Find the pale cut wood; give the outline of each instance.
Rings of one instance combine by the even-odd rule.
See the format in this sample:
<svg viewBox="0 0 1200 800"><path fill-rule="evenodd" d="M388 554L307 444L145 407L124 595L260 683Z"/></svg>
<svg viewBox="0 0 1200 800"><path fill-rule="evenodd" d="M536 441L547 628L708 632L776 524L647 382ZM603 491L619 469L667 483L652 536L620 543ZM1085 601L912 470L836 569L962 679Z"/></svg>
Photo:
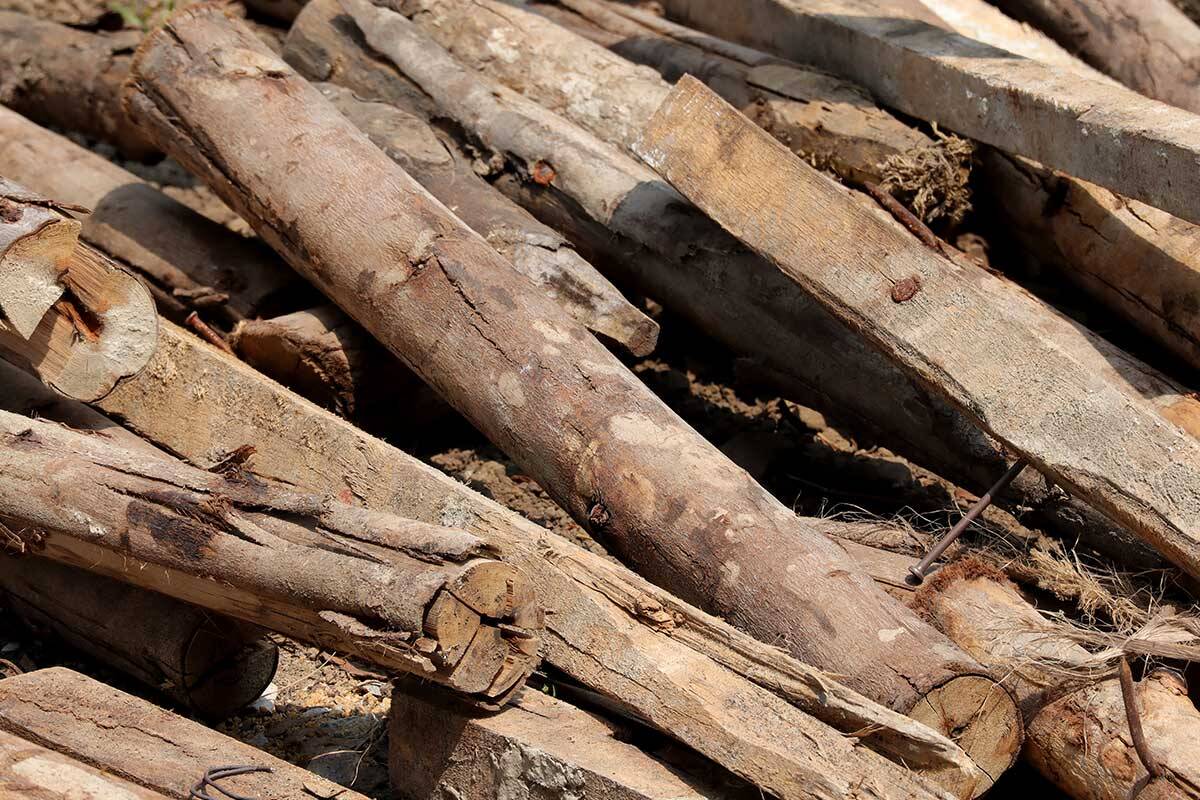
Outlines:
<svg viewBox="0 0 1200 800"><path fill-rule="evenodd" d="M293 800L310 797L367 800L363 795L224 735L65 668L52 668L0 680L0 729L16 736L38 742L41 746L86 763L100 766L109 774L172 798L186 798L193 785L213 766L252 765L268 767L273 771L239 776L221 784L225 789L262 800Z"/></svg>
<svg viewBox="0 0 1200 800"><path fill-rule="evenodd" d="M475 537L290 491L273 484L245 481L162 459L153 460L56 425L0 411L0 517L29 552L140 586L326 647L358 655L387 668L416 673L470 695L485 705L500 704L516 690L536 665L541 611L518 570L483 557L483 546ZM457 640L446 644L456 657L448 657L437 640L425 640L425 616L436 597L445 591L468 603L479 592L498 592L508 602L475 609L487 623L480 632L497 631L491 641L477 635L463 654ZM511 656L515 669L504 668Z"/></svg>
<svg viewBox="0 0 1200 800"><path fill-rule="evenodd" d="M154 131L154 139L212 185L275 246L505 450L514 455L548 492L660 585L728 616L737 626L845 676L845 681L896 708L910 710L930 693L975 695L981 678L969 660L961 661L947 641L916 620L850 566L839 549L783 506L690 429L580 327L514 277L496 255L449 216L310 87L217 8L184 9L139 51L127 100L136 118ZM323 179L343 187L333 205L310 194L310 179L287 166L298 157L321 168ZM1004 697L978 720L1001 731L1020 728ZM1013 757L1006 734L987 755L1001 771ZM193 63L191 53L216 49L231 54L228 61ZM855 612L835 619L820 608L830 601ZM236 166L251 156L244 137L258 141L253 169ZM229 109L258 109L232 127ZM346 237L345 220L375 219ZM334 140L338 159L327 157Z"/></svg>
<svg viewBox="0 0 1200 800"><path fill-rule="evenodd" d="M1036 27L1094 67L1144 95L1195 112L1200 110L1200 29L1170 0L1013 0L999 0L997 4L1008 15Z"/></svg>
<svg viewBox="0 0 1200 800"><path fill-rule="evenodd" d="M497 797L534 798L544 793L569 794L602 800L698 800L728 796L722 791L670 767L630 743L625 727L538 692L528 690L498 714L480 717L452 698L403 682L394 688L389 716L389 760L392 791L403 800L422 800L433 797L454 797L463 800L490 800Z"/></svg>
<svg viewBox="0 0 1200 800"><path fill-rule="evenodd" d="M112 34L93 34L50 21L11 11L0 11L0 103L43 124L81 133L92 138L113 143L129 158L146 159L157 154L159 150L125 116L119 105L119 93L133 52L141 37L138 31L123 31Z"/></svg>
<svg viewBox="0 0 1200 800"><path fill-rule="evenodd" d="M157 316L150 295L133 276L78 239L79 225L62 207L0 177L0 323L0 354L36 372L42 380L70 397L90 401L101 398L118 383L141 370L150 359L157 337Z"/></svg>
<svg viewBox="0 0 1200 800"><path fill-rule="evenodd" d="M977 172L990 211L1005 219L1017 240L1040 261L1061 271L1063 275L1193 367L1200 367L1200 311L1191 299L1200 287L1200 228L1147 205L1024 159L990 148L980 148ZM925 0L960 32L982 41L1087 76L1095 71L1051 42L1036 31L1009 18L983 0Z"/></svg>
<svg viewBox="0 0 1200 800"><path fill-rule="evenodd" d="M436 524L460 527L482 537L501 558L521 569L554 612L544 637L545 659L555 667L754 784L776 787L781 798L809 791L813 740L824 753L849 758L851 772L878 774L879 762L806 716L810 713L845 733L859 732L861 742L946 785L966 787L955 794L966 797L979 773L960 748L930 729L866 700L829 677L673 598L617 564L587 552L507 510L425 464L273 384L247 366L165 323L154 361L142 378L104 399L99 405L145 437L204 466L220 462L229 451L250 443L256 448L252 468L263 477L288 480L300 489L328 494ZM190 375L206 388L201 397L185 390L172 376ZM829 767L822 761L820 785L828 786ZM696 696L694 685L707 686L708 695Z"/></svg>
<svg viewBox="0 0 1200 800"><path fill-rule="evenodd" d="M515 269L541 288L579 322L618 343L636 357L652 353L658 336L658 325L625 299L617 289L574 250L564 237L543 224L480 178L469 159L439 139L432 127L418 117L387 104L361 100L353 92L333 84L322 84L319 89L332 104L431 194L492 245Z"/></svg>
<svg viewBox="0 0 1200 800"><path fill-rule="evenodd" d="M1200 174L1193 167L1200 152L1200 117L1117 87L1081 78L1077 74L1015 55L913 19L874 0L748 0L733 14L722 0L664 0L665 11L686 24L822 68L865 86L881 103L985 143L1034 160L1194 222L1200 222Z"/></svg>
<svg viewBox="0 0 1200 800"><path fill-rule="evenodd" d="M1117 677L1072 686L1063 676L1038 661L1044 659L1064 666L1086 664L1091 654L1078 645L1045 634L1045 621L1003 576L973 561L955 563L939 572L917 595L916 603L930 619L982 662L1007 672L1006 682L1019 698L1028 723L1026 758L1044 775L1076 800L1124 800L1132 796L1147 774L1132 746ZM1137 684L1141 718L1148 745L1171 779L1159 788L1163 797L1182 799L1200 792L1200 713L1189 699L1185 682L1170 672L1153 672Z"/></svg>
<svg viewBox="0 0 1200 800"><path fill-rule="evenodd" d="M137 680L205 718L218 720L233 714L258 698L271 682L277 666L278 652L276 645L263 636L261 629L104 577L42 559L0 556L0 593L10 611L36 632L50 635Z"/></svg>
<svg viewBox="0 0 1200 800"><path fill-rule="evenodd" d="M684 79L655 118L638 148L645 159L737 236L766 255L907 370L942 393L984 429L1066 487L1113 516L1186 571L1200 576L1200 442L1179 428L1164 421L1151 404L1113 384L1060 342L1073 338L1070 323L1042 314L1039 304L984 271L964 268L881 225L824 179L695 80Z"/></svg>
<svg viewBox="0 0 1200 800"><path fill-rule="evenodd" d="M166 800L168 796L139 786L88 764L0 730L0 800Z"/></svg>

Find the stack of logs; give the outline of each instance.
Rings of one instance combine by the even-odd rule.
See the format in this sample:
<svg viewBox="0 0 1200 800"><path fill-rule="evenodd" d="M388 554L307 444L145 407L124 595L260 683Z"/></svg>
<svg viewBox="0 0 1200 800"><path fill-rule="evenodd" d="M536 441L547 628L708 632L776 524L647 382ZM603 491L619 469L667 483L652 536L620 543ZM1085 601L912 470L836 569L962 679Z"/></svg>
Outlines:
<svg viewBox="0 0 1200 800"><path fill-rule="evenodd" d="M655 351L660 325L686 322L727 349L773 394L820 408L965 492L982 492L1014 463L1029 465L998 498L1006 532L1030 542L1032 526L1118 568L1177 576L1177 606L1200 573L1200 401L1187 383L1200 363L1199 117L1194 76L1140 50L1151 40L1186 63L1200 56L1200 30L1165 0L1120 13L1099 0L1000 3L1057 41L977 0L664 0L653 10L615 0L251 0L188 4L151 32L100 33L0 11L0 597L5 609L207 720L224 719L257 698L274 676L280 635L361 659L395 677L389 740L393 789L403 798L527 796L546 790L615 797L977 798L1022 758L1072 798L1200 797L1200 718L1182 671L1200 647L1200 622L1183 608L1146 635L1080 628L1071 603L1044 612L1028 575L969 537L919 590L904 579L916 560L893 525L798 516L657 397L627 365ZM317 778L75 673L56 668L0 680L0 795L184 797L204 774L262 798L334 795ZM375 436L458 416L502 450L610 553L607 559L538 527ZM983 212L1016 235L1010 246L1105 309L1152 367L945 238ZM101 143L134 162L170 156L225 204L211 219L50 128ZM650 735L686 746L686 767L638 745ZM275 769L219 775L210 766L237 763ZM564 699L524 688L534 673Z"/></svg>

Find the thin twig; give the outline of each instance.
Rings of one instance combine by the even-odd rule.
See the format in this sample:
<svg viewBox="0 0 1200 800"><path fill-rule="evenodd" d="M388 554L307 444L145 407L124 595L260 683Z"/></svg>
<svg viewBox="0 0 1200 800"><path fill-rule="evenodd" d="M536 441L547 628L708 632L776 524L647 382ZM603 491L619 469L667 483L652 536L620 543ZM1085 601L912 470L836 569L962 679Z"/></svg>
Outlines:
<svg viewBox="0 0 1200 800"><path fill-rule="evenodd" d="M1127 658L1122 656L1119 663L1119 674L1122 697L1128 725L1134 748L1140 760L1150 776L1157 778L1163 775L1162 769L1155 758L1146 740L1139 711L1137 707L1137 699L1130 666Z"/></svg>
<svg viewBox="0 0 1200 800"><path fill-rule="evenodd" d="M234 351L222 336L211 328L208 324L203 321L195 311L192 311L185 320L185 324L204 340L231 355L234 355Z"/></svg>
<svg viewBox="0 0 1200 800"><path fill-rule="evenodd" d="M863 181L862 185L866 192L902 225L928 247L943 255L947 255L940 239L910 210L901 203L892 195L871 181Z"/></svg>

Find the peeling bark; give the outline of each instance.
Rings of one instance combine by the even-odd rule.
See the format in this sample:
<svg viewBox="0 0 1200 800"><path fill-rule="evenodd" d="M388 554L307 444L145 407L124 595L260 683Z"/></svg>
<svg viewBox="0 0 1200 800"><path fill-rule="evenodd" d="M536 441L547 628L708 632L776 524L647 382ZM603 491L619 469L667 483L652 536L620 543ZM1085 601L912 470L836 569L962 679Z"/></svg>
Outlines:
<svg viewBox="0 0 1200 800"><path fill-rule="evenodd" d="M207 181L292 263L364 324L498 445L514 456L562 506L614 545L616 552L660 585L727 617L738 627L845 676L848 683L895 708L909 710L932 694L976 698L978 683L989 683L940 636L915 619L851 567L839 549L773 498L688 427L582 329L521 281L477 237L473 237L285 65L217 9L185 9L139 51L127 100L135 115L169 151ZM311 176L289 168L297 159L319 167L324 181L341 189L318 207L310 203ZM344 227L371 208L386 209L392 219L346 237ZM1000 696L986 722L1015 727L1015 710ZM228 125L230 104L259 111ZM835 620L820 609L831 603L856 612ZM195 62L189 52L215 50L229 57ZM1005 768L1014 754L1002 747L992 756ZM247 136L259 143L252 154L244 145Z"/></svg>
<svg viewBox="0 0 1200 800"><path fill-rule="evenodd" d="M59 426L0 412L0 517L29 552L193 603L324 647L351 653L386 667L412 672L472 696L485 705L502 704L536 666L541 610L519 571L487 557L481 542L468 534L361 510L242 477L235 470L230 477L162 459L152 460ZM432 610L442 601L464 603L473 625L459 630L439 629Z"/></svg>

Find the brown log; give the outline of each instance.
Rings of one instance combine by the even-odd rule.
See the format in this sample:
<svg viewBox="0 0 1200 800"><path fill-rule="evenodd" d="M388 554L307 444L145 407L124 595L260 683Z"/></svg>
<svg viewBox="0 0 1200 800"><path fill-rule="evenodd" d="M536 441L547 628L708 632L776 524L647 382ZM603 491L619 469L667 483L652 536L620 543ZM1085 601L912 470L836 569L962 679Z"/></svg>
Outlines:
<svg viewBox="0 0 1200 800"><path fill-rule="evenodd" d="M31 741L0 731L0 800L75 800L79 798L112 798L116 800L166 800L167 795L142 787L64 754L53 751Z"/></svg>
<svg viewBox="0 0 1200 800"><path fill-rule="evenodd" d="M984 663L1008 673L1007 682L1020 699L1028 724L1026 758L1046 776L1076 800L1126 800L1148 776L1135 751L1126 718L1119 681L1114 675L1076 689L1038 658L1064 665L1085 664L1091 655L1079 645L1045 635L1043 618L1004 577L970 560L945 567L916 597L917 606L952 638ZM1183 799L1200 791L1200 713L1189 699L1186 684L1173 673L1157 670L1137 684L1141 720L1151 752L1168 775L1161 796Z"/></svg>
<svg viewBox="0 0 1200 800"><path fill-rule="evenodd" d="M1117 3L1106 0L1000 0L997 4L1005 13L1042 31L1092 66L1144 95L1195 112L1200 110L1200 29L1169 0L1133 0Z"/></svg>
<svg viewBox="0 0 1200 800"><path fill-rule="evenodd" d="M119 105L119 93L133 52L141 38L140 31L123 31L112 34L97 34L81 31L47 20L9 11L0 11L0 103L43 124L81 133L92 138L113 143L129 158L144 159L157 155L158 149L126 118Z"/></svg>
<svg viewBox="0 0 1200 800"><path fill-rule="evenodd" d="M210 466L247 443L257 448L251 465L258 474L435 524L462 527L482 537L501 558L524 571L541 597L553 598L553 623L545 633L546 660L553 666L751 782L784 797L830 794L854 782L814 757L812 743L849 773L888 776L887 766L868 751L813 720L812 715L924 775L968 796L988 784L960 748L928 728L872 703L823 674L676 599L608 559L591 554L508 511L434 469L291 394L234 359L165 323L154 361L143 377L101 401L101 407L147 438L198 463ZM203 376L205 392L196 394L175 383L148 379L154 374ZM897 790L912 790L913 782L906 770ZM1019 729L1011 729L1011 748L1018 749ZM708 695L695 695L695 685L706 686Z"/></svg>
<svg viewBox="0 0 1200 800"><path fill-rule="evenodd" d="M408 800L453 796L467 800L488 800L515 792L522 798L544 792L567 793L618 800L695 800L728 796L720 789L670 767L630 743L628 727L584 711L539 692L527 691L499 713L482 718L451 697L402 682L394 688L389 716L389 759L392 790L399 799Z"/></svg>
<svg viewBox="0 0 1200 800"><path fill-rule="evenodd" d="M1113 516L1187 572L1200 576L1200 445L1192 435L1165 422L1151 403L1105 379L1103 359L1069 343L1080 334L1069 322L1046 313L1039 303L984 271L961 266L908 239L862 211L833 184L809 168L695 80L684 80L655 118L638 147L644 158L731 230L780 265L910 373L942 393L981 426L1066 487ZM804 196L810 216L781 215L783 206L793 209ZM861 271L846 271L848 257L864 265ZM788 221L784 228L759 224L764 219ZM758 209L753 221L743 211L747 207ZM764 213L774 203L781 217ZM822 219L818 230L807 219Z"/></svg>
<svg viewBox="0 0 1200 800"><path fill-rule="evenodd" d="M104 397L117 383L140 371L149 360L157 339L157 316L150 295L133 276L78 239L80 224L60 206L0 177L0 354L35 371L45 382L71 397L91 401Z"/></svg>
<svg viewBox="0 0 1200 800"><path fill-rule="evenodd" d="M11 612L30 628L52 636L137 680L205 718L218 720L237 712L260 696L274 677L278 656L277 647L255 627L101 576L41 559L0 556L0 593Z"/></svg>
<svg viewBox="0 0 1200 800"><path fill-rule="evenodd" d="M0 412L1 464L0 517L29 551L223 613L318 645L358 655L387 668L413 672L491 704L502 703L536 666L540 610L519 570L484 557L481 543L472 536L291 492L270 484L249 483L162 459L153 460L58 426ZM465 604L473 626L451 629L438 626L432 609L442 597Z"/></svg>
<svg viewBox="0 0 1200 800"><path fill-rule="evenodd" d="M357 99L353 92L332 84L321 84L320 90L331 103L431 194L492 245L516 270L530 279L590 330L612 339L634 355L645 356L654 350L659 326L630 303L561 236L494 189L476 173L471 161L456 148L445 145L426 122L391 105Z"/></svg>
<svg viewBox="0 0 1200 800"><path fill-rule="evenodd" d="M0 680L0 730L95 767L110 775L171 798L184 798L205 773L217 766L248 765L267 767L272 771L238 776L218 784L235 793L264 800L292 800L309 797L367 800L363 795L201 725L64 668L52 668ZM221 794L210 787L210 794Z"/></svg>
<svg viewBox="0 0 1200 800"><path fill-rule="evenodd" d="M978 688L991 684L947 649L945 640L896 611L898 606L850 566L839 549L776 501L674 415L580 327L541 297L439 207L326 103L322 97L217 8L181 11L163 34L152 35L135 60L127 100L132 112L165 148L221 192L299 270L304 272L518 461L570 512L616 545L616 551L661 585L726 615L741 628L846 675L848 682L893 706L909 710L931 694L951 705L962 695L978 706ZM343 187L335 204L309 205L308 180L287 166L297 158L319 167L325 180ZM227 63L195 64L187 53L214 49L239 55ZM245 136L261 137L254 171L233 167L246 157ZM330 234L363 214L378 221L349 237ZM227 100L237 95L237 106L258 111L231 128ZM834 621L818 609L831 602L856 612ZM994 706L1006 728L1011 712L1000 697ZM1004 767L1011 757L1005 741L994 754ZM321 157L336 140L338 159ZM803 607L813 615L797 619L795 607ZM171 120L187 118L186 130Z"/></svg>

